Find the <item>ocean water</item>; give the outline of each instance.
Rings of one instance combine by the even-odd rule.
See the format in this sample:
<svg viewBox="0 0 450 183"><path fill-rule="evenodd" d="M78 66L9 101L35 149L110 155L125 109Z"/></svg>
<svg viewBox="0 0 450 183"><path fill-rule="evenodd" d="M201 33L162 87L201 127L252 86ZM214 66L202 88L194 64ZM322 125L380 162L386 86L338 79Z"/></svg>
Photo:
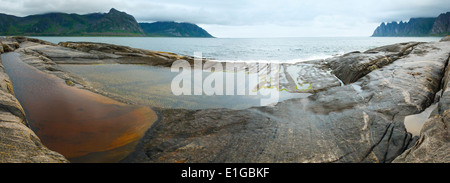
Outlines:
<svg viewBox="0 0 450 183"><path fill-rule="evenodd" d="M442 37L313 37L291 38L164 38L142 37L34 37L36 38L55 43L67 41L77 41L98 42L129 46L131 47L151 50L171 52L179 54L193 56L195 52L201 52L204 57L222 61L259 61L282 62L293 62L325 58L354 51L362 51L381 46L397 43L413 41L426 42L435 41L439 41Z"/></svg>

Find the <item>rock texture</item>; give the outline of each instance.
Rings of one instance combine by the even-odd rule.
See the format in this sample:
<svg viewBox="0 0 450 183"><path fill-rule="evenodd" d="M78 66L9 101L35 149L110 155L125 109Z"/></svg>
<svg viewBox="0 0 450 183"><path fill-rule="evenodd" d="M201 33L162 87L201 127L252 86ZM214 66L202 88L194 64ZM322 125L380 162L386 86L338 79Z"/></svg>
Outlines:
<svg viewBox="0 0 450 183"><path fill-rule="evenodd" d="M100 62L119 63L144 64L156 66L163 66L170 67L175 60L182 59L189 61L187 62L193 63L193 58L191 57L178 55L173 53L156 51L152 51L140 49L117 45L101 43L83 42L62 42L58 45L68 48L71 48L72 52L79 51L76 53L82 53L84 54L89 53L88 59L75 55L68 55L61 57L57 57L49 55L49 57L56 61L57 63L64 64L83 63L87 64L92 63L96 61ZM43 54L48 54L47 52Z"/></svg>
<svg viewBox="0 0 450 183"><path fill-rule="evenodd" d="M346 84L352 83L374 70L390 64L405 55L407 55L413 50L414 46L420 44L416 42L412 42L410 43L402 43L391 45L389 45L369 50L368 50L363 53L358 52L348 53L342 56L338 57L331 58L326 60L325 61L333 71L332 73L339 77Z"/></svg>
<svg viewBox="0 0 450 183"><path fill-rule="evenodd" d="M401 155L394 160L394 162L399 163L449 163L450 161L449 148L450 150L450 128L449 130L450 121L450 70L448 66L441 84L443 85L443 91L439 98L439 104L437 108L433 112L431 116L422 128L419 139L411 148L406 151ZM446 42L446 39L443 39L442 42Z"/></svg>
<svg viewBox="0 0 450 183"><path fill-rule="evenodd" d="M69 162L62 155L46 148L41 142L34 132L29 128L26 120L25 119L25 114L21 106L15 97L11 82L8 76L4 71L3 65L0 64L0 162L5 163L14 163L31 162L35 163L46 162ZM0 42L3 45L7 45L11 47L10 40L1 39ZM1 64L1 57L0 62Z"/></svg>
<svg viewBox="0 0 450 183"><path fill-rule="evenodd" d="M415 141L405 129L403 122L405 116L421 112L434 101L434 96L440 89L450 50L450 44L443 42L438 43L407 43L378 48L364 53L354 53L337 58L327 60L324 64L336 69L333 72L348 84L344 86L328 88L304 99L291 99L270 107L260 107L243 110L214 109L204 110L177 110L159 109L162 118L149 130L134 154L130 155L124 162L390 162L405 151ZM356 70L347 68L339 64L359 66ZM345 57L350 57L349 63L341 63ZM363 74L354 74L362 70Z"/></svg>

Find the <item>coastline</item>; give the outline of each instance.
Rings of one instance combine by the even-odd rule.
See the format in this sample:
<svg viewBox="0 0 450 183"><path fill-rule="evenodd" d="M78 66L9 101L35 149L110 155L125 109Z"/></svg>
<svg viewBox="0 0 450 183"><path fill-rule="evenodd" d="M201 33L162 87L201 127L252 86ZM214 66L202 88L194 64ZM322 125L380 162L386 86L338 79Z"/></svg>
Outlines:
<svg viewBox="0 0 450 183"><path fill-rule="evenodd" d="M442 143L442 139L437 138L427 142L436 130L445 135L449 133L438 121L445 121L447 88L449 41L439 43L409 43L383 46L361 53L350 53L337 57L312 62L316 70L332 69L332 74L324 78L337 77L345 83L343 87L338 80L322 81L318 78L306 78L312 83L319 83L323 87L310 91L315 95L304 99L290 99L272 107L255 107L243 110L216 109L196 110L154 108L158 116L158 120L146 133L133 153L121 162L392 162L428 162L436 160L428 158L421 159L421 152L436 152L443 162L450 161L444 152L437 152L432 148L427 150L427 146L433 146L433 143ZM168 53L151 51L115 45L95 43L80 43L66 42L58 45L35 39L16 37L3 39L3 51L20 53L22 60L37 69L56 76L75 86L130 104L135 103L113 94L90 87L88 82L61 69L57 64L100 64L117 63L146 64L155 66L168 67L177 59L185 59L192 64L194 58ZM443 92L441 97L442 105L434 113L417 142L402 126L403 117L421 112L434 101L435 96L441 88ZM411 62L418 62L408 67L403 66ZM363 92L355 90L356 85L360 87ZM299 118L313 114L305 120ZM3 157L1 161L8 161L8 157ZM300 108L302 102L308 105ZM337 123L344 120L348 123ZM390 80L382 80L381 76ZM444 142L444 147L449 145Z"/></svg>

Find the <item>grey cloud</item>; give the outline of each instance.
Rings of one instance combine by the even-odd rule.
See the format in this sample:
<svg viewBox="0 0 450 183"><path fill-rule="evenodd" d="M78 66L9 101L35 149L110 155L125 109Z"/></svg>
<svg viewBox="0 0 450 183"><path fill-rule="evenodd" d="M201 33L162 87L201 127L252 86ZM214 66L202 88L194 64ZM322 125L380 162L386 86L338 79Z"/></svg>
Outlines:
<svg viewBox="0 0 450 183"><path fill-rule="evenodd" d="M120 10L125 11L135 16L138 21L153 21L164 20L185 21L204 24L239 25L268 24L266 23L285 25L297 22L308 21L320 16L355 16L364 17L369 21L373 22L409 19L409 17L437 16L439 13L450 11L450 3L446 0L363 0L305 0L301 1L295 0L230 0L226 1L218 0L174 0L170 1L160 0L149 1L145 0L70 0L63 1L57 0L45 0L41 1L31 0L0 0L0 12L22 16L50 12L88 13L93 12L105 12L113 7Z"/></svg>
<svg viewBox="0 0 450 183"><path fill-rule="evenodd" d="M0 0L0 12L15 15L21 16L51 12L63 12L84 14L94 12L107 12L111 7L132 14L140 22L161 21L181 21L213 26L225 26L234 27L251 26L260 27L264 25L301 29L326 28L340 30L354 28L358 30L372 30L381 22L407 20L411 17L435 17L444 12L450 11L450 3L446 0L360 0L239 0L173 0L169 1L165 0L71 0L64 1L55 0Z"/></svg>

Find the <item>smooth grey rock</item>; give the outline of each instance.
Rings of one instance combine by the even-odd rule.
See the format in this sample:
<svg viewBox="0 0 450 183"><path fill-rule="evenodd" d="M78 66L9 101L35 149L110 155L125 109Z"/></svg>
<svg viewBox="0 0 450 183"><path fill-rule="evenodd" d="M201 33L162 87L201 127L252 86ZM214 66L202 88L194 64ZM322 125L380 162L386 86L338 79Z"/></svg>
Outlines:
<svg viewBox="0 0 450 183"><path fill-rule="evenodd" d="M401 56L409 54L413 47L419 43L412 42L410 43L402 43L380 47L373 49L365 51L364 53L356 52L349 53L339 57L335 57L327 59L325 61L333 71L332 72L346 84L354 82L374 70L381 68L386 65L390 64L401 57Z"/></svg>
<svg viewBox="0 0 450 183"><path fill-rule="evenodd" d="M23 42L20 47L26 51L24 52L35 52L51 59L54 58L63 58L68 60L69 61L73 59L79 58L90 59L99 59L99 56L92 54L71 49L60 46L46 45L41 44L27 41L28 42Z"/></svg>
<svg viewBox="0 0 450 183"><path fill-rule="evenodd" d="M448 66L448 54L447 56L447 66L445 74L441 84L442 90L440 94L438 106L432 113L430 117L422 128L417 141L412 147L394 160L395 163L450 163L450 129L448 128L450 124L450 69ZM450 48L446 51L450 52Z"/></svg>
<svg viewBox="0 0 450 183"><path fill-rule="evenodd" d="M242 110L216 109L198 110L178 110L160 109L161 119L147 133L134 153L123 162L390 162L406 150L414 140L406 130L403 123L404 116L420 113L433 102L435 93L440 90L440 85L450 50L450 43L419 43L412 47L404 49L409 43L371 50L384 54L392 54L399 58L357 78L353 77L347 81L357 81L341 87L332 87L304 99L292 99L284 101L272 107L259 107ZM360 65L362 59L350 59L349 64ZM348 56L334 59L343 60Z"/></svg>
<svg viewBox="0 0 450 183"><path fill-rule="evenodd" d="M68 48L83 52L94 54L98 56L107 56L109 60L112 60L117 63L136 64L144 64L156 66L161 66L170 67L175 60L183 59L188 61L191 65L194 61L192 57L179 55L172 53L166 52L145 50L141 49L133 48L126 46L102 43L84 42L62 42L58 45Z"/></svg>
<svg viewBox="0 0 450 183"><path fill-rule="evenodd" d="M395 163L450 163L450 156L449 152L450 146L450 131L448 127L450 123L448 111L443 116L439 115L433 116L426 122L422 128L420 136L415 144L409 149L393 161Z"/></svg>

